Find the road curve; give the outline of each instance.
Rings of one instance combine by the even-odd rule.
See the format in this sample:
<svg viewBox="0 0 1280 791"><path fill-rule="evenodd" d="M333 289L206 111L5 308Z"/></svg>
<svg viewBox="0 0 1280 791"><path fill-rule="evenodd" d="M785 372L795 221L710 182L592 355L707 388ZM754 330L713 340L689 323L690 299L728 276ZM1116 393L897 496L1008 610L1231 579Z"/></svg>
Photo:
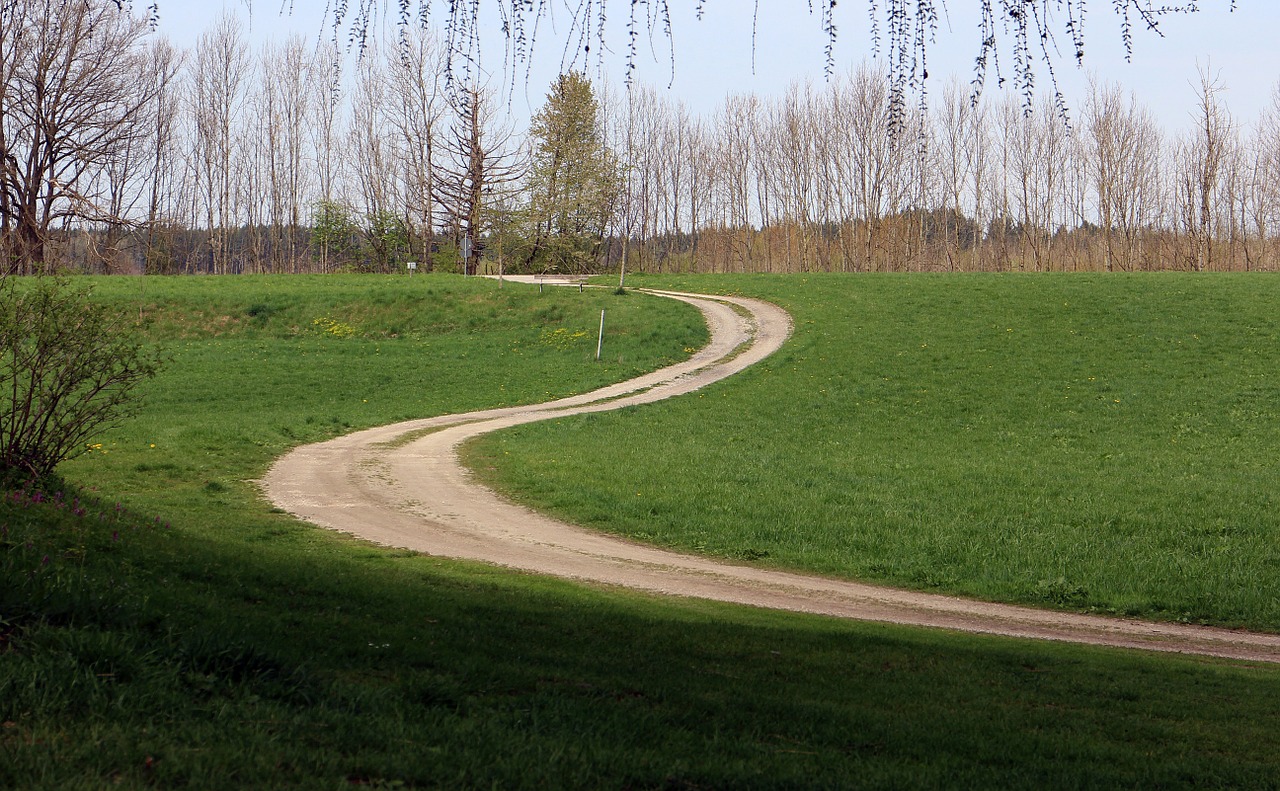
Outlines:
<svg viewBox="0 0 1280 791"><path fill-rule="evenodd" d="M777 350L791 333L789 314L772 304L745 298L650 292L692 304L704 313L711 332L710 344L686 361L629 381L549 403L428 418L365 430L292 450L273 465L261 483L273 504L309 522L382 544L442 556L482 561L515 569L652 592L857 619L1002 635L1280 663L1280 635L1057 612L916 592L723 562L652 547L563 523L508 502L473 481L457 460L457 445L479 434L518 424L645 403L687 393L742 370Z"/></svg>

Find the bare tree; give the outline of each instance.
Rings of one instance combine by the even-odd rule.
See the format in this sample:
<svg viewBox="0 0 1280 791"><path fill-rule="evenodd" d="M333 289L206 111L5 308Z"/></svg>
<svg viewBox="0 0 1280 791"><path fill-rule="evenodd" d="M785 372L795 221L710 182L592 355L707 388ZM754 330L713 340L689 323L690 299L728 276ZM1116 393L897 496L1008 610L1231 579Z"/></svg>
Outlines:
<svg viewBox="0 0 1280 791"><path fill-rule="evenodd" d="M1234 122L1219 100L1219 95L1224 89L1223 84L1206 69L1202 69L1197 91L1196 126L1192 132L1181 140L1177 150L1177 179L1180 198L1182 223L1191 244L1189 259L1192 268L1198 272L1214 268L1214 244L1219 180Z"/></svg>
<svg viewBox="0 0 1280 791"><path fill-rule="evenodd" d="M1223 158L1219 173L1218 189L1219 193L1217 226L1216 233L1219 238L1225 241L1223 268L1235 269L1241 262L1246 269L1252 264L1249 258L1249 246L1246 242L1249 193L1248 184L1248 165L1239 128L1234 122L1223 143Z"/></svg>
<svg viewBox="0 0 1280 791"><path fill-rule="evenodd" d="M417 255L427 272L433 268L432 246L436 225L434 157L438 127L446 105L439 79L443 68L435 37L426 31L402 29L399 35L397 55L390 64L390 84L395 95L395 101L390 113L393 123L399 134L399 153L405 186L406 219L413 239L417 241Z"/></svg>
<svg viewBox="0 0 1280 791"><path fill-rule="evenodd" d="M783 236L786 266L807 270L815 264L814 238L812 232L819 167L820 147L815 122L813 87L809 84L792 84L780 102L773 104L768 110L762 132L757 161L761 165L759 180L768 184L768 193L774 197L776 212L770 222Z"/></svg>
<svg viewBox="0 0 1280 791"><path fill-rule="evenodd" d="M1260 262L1264 265L1269 261L1274 265L1274 253L1271 249L1276 227L1280 225L1280 82L1273 89L1271 103L1261 111L1254 133L1250 148L1253 153L1252 195L1252 225L1259 251Z"/></svg>
<svg viewBox="0 0 1280 791"><path fill-rule="evenodd" d="M1095 199L1092 176L1092 166L1088 152L1087 134L1081 130L1080 125L1073 125L1068 134L1068 144L1069 151L1062 175L1060 240L1065 259L1062 264L1063 270L1094 270L1099 268L1096 257L1092 223L1096 220ZM1156 157L1157 179L1160 178L1160 157ZM1153 224L1159 219L1158 206L1156 214L1152 219Z"/></svg>
<svg viewBox="0 0 1280 791"><path fill-rule="evenodd" d="M721 186L723 194L723 225L730 236L738 269L746 269L750 261L753 187L751 176L753 162L756 157L755 142L760 100L750 95L728 96L717 120L716 136L720 140L718 169L723 175Z"/></svg>
<svg viewBox="0 0 1280 791"><path fill-rule="evenodd" d="M877 249L881 242L881 224L886 215L898 202L894 193L899 186L897 172L902 153L890 129L889 83L884 73L864 64L832 88L836 128L845 157L838 167L850 189L852 216L844 218L857 221L859 247L855 269L874 269L878 267Z"/></svg>
<svg viewBox="0 0 1280 791"><path fill-rule="evenodd" d="M292 37L286 42L278 63L285 88L281 103L284 167L284 193L285 205L281 213L290 231L285 241L284 255L290 271L298 271L302 265L303 252L299 244L306 194L312 182L313 170L308 166L313 158L308 143L308 132L312 95L307 89L307 84L313 77L315 69L315 56L300 37Z"/></svg>
<svg viewBox="0 0 1280 791"><path fill-rule="evenodd" d="M360 61L351 98L351 124L349 129L347 150L364 221L364 231L377 268L384 269L389 266L399 246L405 242L399 211L401 204L401 185L395 165L394 141L390 133L388 98L384 89L386 82L385 66L380 58L370 56Z"/></svg>
<svg viewBox="0 0 1280 791"><path fill-rule="evenodd" d="M1140 232L1154 219L1159 189L1159 158L1161 135L1153 119L1132 94L1126 98L1118 85L1102 86L1095 81L1091 82L1089 99L1085 102L1086 156L1091 166L1091 179L1096 197L1098 217L1104 244L1104 267L1109 272L1117 265L1123 269L1134 269L1139 259Z"/></svg>
<svg viewBox="0 0 1280 791"><path fill-rule="evenodd" d="M1052 268L1053 237L1069 149L1066 128L1055 115L1050 104L1043 102L1030 113L1013 97L1008 97L1000 106L1000 139L1006 196L1001 212L1003 232L1014 237L1005 241L1017 244L1021 254L1017 265L1025 269L1029 252L1030 268L1039 270Z"/></svg>
<svg viewBox="0 0 1280 791"><path fill-rule="evenodd" d="M446 214L454 238L459 244L464 274L478 274L482 240L485 235L496 230L500 217L494 209L505 205L504 194L525 174L511 145L511 129L496 123L491 98L482 87L472 87L461 94L460 101L455 107L454 123L443 143L445 159L440 168L440 178L435 181L436 199Z"/></svg>
<svg viewBox="0 0 1280 791"><path fill-rule="evenodd" d="M127 270L126 250L132 226L136 224L137 210L145 195L141 180L148 162L146 134L139 134L126 141L102 161L101 167L94 173L87 174L84 181L88 186L86 192L96 196L101 212L83 233L78 234L85 265L90 271L106 274ZM147 129L140 123L140 131Z"/></svg>
<svg viewBox="0 0 1280 791"><path fill-rule="evenodd" d="M680 101L673 105L668 104L658 120L661 145L664 156L656 160L660 167L659 185L663 210L666 241L665 258L677 253L685 227L686 197L686 186L691 158L689 132L689 119L687 107Z"/></svg>
<svg viewBox="0 0 1280 791"><path fill-rule="evenodd" d="M942 97L940 111L935 115L937 123L935 134L939 158L941 208L944 214L960 215L965 207L970 175L975 167L975 147L967 144L973 126L972 119L978 107L963 91L958 82L954 79L947 84ZM952 237L948 226L944 226L943 250L950 270L956 270L962 239Z"/></svg>
<svg viewBox="0 0 1280 791"><path fill-rule="evenodd" d="M659 224L658 200L662 157L661 143L662 135L661 120L666 114L664 104L651 86L632 86L627 91L626 129L624 135L626 156L624 180L627 197L625 202L627 237L635 236L640 244L640 263L643 264L644 252L656 236L662 233Z"/></svg>
<svg viewBox="0 0 1280 791"><path fill-rule="evenodd" d="M266 218L269 223L267 242L270 269L274 271L297 271L300 255L297 244L302 211L303 192L307 177L307 150L306 130L310 96L306 86L313 56L302 39L294 35L282 45L264 47L259 56L258 86L253 99L255 137L261 157L257 167L265 187L261 193L266 200Z"/></svg>
<svg viewBox="0 0 1280 791"><path fill-rule="evenodd" d="M178 177L175 171L176 147L176 119L180 113L180 96L178 78L186 56L165 39L160 39L148 50L147 65L145 76L154 94L153 104L147 116L149 122L148 143L150 151L147 195L146 230L143 265L143 273L166 272L171 268L171 251L160 250L161 223L172 223L176 210L174 204Z"/></svg>
<svg viewBox="0 0 1280 791"><path fill-rule="evenodd" d="M237 145L243 137L239 134L246 91L252 66L239 20L224 12L213 30L202 35L198 41L191 77L192 87L188 95L189 109L194 121L196 161L195 165L209 246L209 269L214 273L223 274L231 271L232 242L237 221L238 182L236 172L240 165Z"/></svg>
<svg viewBox="0 0 1280 791"><path fill-rule="evenodd" d="M146 22L110 0L24 0L0 5L0 255L5 273L40 273L46 270L46 248L54 222L123 222L129 218L113 214L127 205L122 191L113 203L100 173L112 161L118 165L128 150L130 161L146 127L145 115L154 97L154 84L138 80L146 62L141 43L148 30Z"/></svg>
<svg viewBox="0 0 1280 791"><path fill-rule="evenodd" d="M343 136L341 112L344 102L342 87L341 50L336 43L331 43L317 53L308 77L312 92L309 103L311 112L309 127L313 138L312 145L315 155L315 171L318 182L318 202L325 211L336 203L343 174L343 160L339 153L339 141ZM330 271L330 234L323 234L319 252L320 271Z"/></svg>
<svg viewBox="0 0 1280 791"><path fill-rule="evenodd" d="M687 133L689 158L686 185L688 192L688 207L691 259L696 260L698 252L699 231L709 213L711 202L712 160L706 155L709 148L708 133L704 124L699 120L690 119Z"/></svg>

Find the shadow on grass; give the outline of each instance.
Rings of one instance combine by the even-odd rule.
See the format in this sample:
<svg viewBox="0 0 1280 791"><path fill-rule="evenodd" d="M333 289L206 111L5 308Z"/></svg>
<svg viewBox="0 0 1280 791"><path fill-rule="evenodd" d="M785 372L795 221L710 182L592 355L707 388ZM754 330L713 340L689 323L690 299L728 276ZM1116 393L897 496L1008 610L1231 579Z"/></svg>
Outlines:
<svg viewBox="0 0 1280 791"><path fill-rule="evenodd" d="M668 601L363 545L270 514L232 534L208 536L127 514L116 521L111 504L78 498L83 516L45 502L24 505L11 497L3 507L7 633L0 654L0 786L34 788L175 786L344 788L352 785L484 787L795 787L1268 786L1278 774L1280 672L1228 663L856 624L693 601ZM63 593L23 605L15 593L34 565Z"/></svg>

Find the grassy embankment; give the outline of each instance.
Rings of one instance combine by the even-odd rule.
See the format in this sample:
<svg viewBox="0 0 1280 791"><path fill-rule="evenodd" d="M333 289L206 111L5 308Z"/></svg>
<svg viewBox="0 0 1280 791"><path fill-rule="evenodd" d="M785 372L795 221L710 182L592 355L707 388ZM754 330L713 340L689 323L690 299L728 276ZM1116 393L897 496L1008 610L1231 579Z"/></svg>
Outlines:
<svg viewBox="0 0 1280 791"><path fill-rule="evenodd" d="M103 448L62 471L75 490L9 494L0 509L0 788L176 787L814 787L1275 786L1280 753L1280 671L1231 663L946 634L645 597L376 548L299 524L256 498L251 482L284 447L362 426L406 417L563 395L680 356L703 335L682 306L631 296L507 291L454 279L143 280L142 314L151 336L168 339L174 362L151 387L147 414L103 439ZM596 366L587 338L603 303L610 308L614 364ZM101 296L137 312L139 280L100 283Z"/></svg>
<svg viewBox="0 0 1280 791"><path fill-rule="evenodd" d="M665 285L727 289L776 301L794 314L796 336L777 356L735 378L677 402L520 427L481 439L469 452L476 466L496 466L495 483L529 503L620 535L725 557L997 600L1280 631L1280 295L1280 277L1152 276L757 278L661 281Z"/></svg>

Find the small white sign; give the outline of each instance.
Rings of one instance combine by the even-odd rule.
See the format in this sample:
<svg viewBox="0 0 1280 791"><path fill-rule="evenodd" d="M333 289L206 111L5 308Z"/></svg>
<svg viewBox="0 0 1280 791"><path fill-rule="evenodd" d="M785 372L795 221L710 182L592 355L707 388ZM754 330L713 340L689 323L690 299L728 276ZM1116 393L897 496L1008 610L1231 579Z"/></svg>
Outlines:
<svg viewBox="0 0 1280 791"><path fill-rule="evenodd" d="M415 261L407 261L406 264L407 269L411 271L416 270L417 264Z"/></svg>

